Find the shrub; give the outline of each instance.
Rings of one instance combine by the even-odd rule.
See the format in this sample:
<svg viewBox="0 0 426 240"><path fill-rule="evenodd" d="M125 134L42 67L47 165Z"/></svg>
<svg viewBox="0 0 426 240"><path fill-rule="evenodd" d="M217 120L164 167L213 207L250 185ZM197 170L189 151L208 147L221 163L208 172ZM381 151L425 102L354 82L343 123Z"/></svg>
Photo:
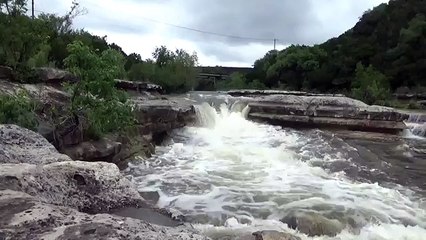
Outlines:
<svg viewBox="0 0 426 240"><path fill-rule="evenodd" d="M20 92L16 95L0 95L0 124L14 124L33 130L37 129L38 123L35 112L37 105L34 101L30 99L28 95L24 92Z"/></svg>
<svg viewBox="0 0 426 240"><path fill-rule="evenodd" d="M230 75L228 80L224 81L221 81L217 83L217 89L220 90L244 89L256 89L260 90L268 88L263 84L263 83L256 79L251 82L248 82L244 74L237 72L235 72Z"/></svg>
<svg viewBox="0 0 426 240"><path fill-rule="evenodd" d="M69 56L65 60L65 64L69 71L80 77L81 81L69 87L72 97L71 110L72 114L77 115L83 114L86 119L87 129L89 135L94 138L98 138L108 133L125 130L134 123L134 116L130 105L124 92L115 88L115 83L114 79L120 76L124 73L124 58L118 51L111 49L105 50L99 55L92 51L89 47L78 41L68 45Z"/></svg>

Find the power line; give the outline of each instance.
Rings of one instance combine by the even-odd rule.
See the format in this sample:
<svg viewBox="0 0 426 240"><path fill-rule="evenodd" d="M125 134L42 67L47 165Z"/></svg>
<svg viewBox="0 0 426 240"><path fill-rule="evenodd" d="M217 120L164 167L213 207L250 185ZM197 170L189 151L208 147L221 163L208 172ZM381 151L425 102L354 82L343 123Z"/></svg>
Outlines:
<svg viewBox="0 0 426 240"><path fill-rule="evenodd" d="M140 19L151 22L153 22L173 27L186 30L189 31L197 32L198 33L211 35L229 38L244 40L260 41L265 42L269 42L273 43L274 47L275 50L276 46L276 45L279 40L280 39L274 38L260 38L243 36L221 33L208 31L185 26L178 25L153 19L144 17L140 17ZM40 13L44 13L46 12L35 10L35 11Z"/></svg>
<svg viewBox="0 0 426 240"><path fill-rule="evenodd" d="M142 17L140 18L147 21L149 21L166 25L182 29L196 32L204 34L214 35L224 37L238 39L246 40L263 41L274 41L274 38L258 38L252 37L240 36L228 34L221 33L198 29L174 24L160 21L153 19Z"/></svg>

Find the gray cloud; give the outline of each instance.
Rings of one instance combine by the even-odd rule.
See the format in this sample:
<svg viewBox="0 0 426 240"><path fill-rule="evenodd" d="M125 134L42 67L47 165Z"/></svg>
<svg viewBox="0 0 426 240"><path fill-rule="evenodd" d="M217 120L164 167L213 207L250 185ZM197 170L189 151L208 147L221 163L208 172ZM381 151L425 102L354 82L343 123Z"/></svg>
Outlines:
<svg viewBox="0 0 426 240"><path fill-rule="evenodd" d="M216 59L221 62L244 62L251 64L254 59L259 58L259 47L251 55L246 52L252 44L260 44L264 45L265 52L272 48L272 39L277 38L282 45L297 44L316 44L339 35L353 26L364 11L388 0L228 0L122 0L119 4L93 0L80 1L89 11L88 15L78 20L77 26L85 28L103 30L111 34L131 34L139 36L142 43L147 35L156 34L165 42L170 42L170 39L187 41L204 56ZM206 31L252 38L256 39L241 39L217 36L164 25L158 22L168 23ZM65 0L45 0L52 6ZM150 18L157 20L149 22ZM155 44L162 45L162 41Z"/></svg>
<svg viewBox="0 0 426 240"><path fill-rule="evenodd" d="M187 14L191 14L191 19L187 23L195 28L209 31L253 38L266 39L278 38L286 43L309 43L313 40L303 38L303 32L309 28L318 24L318 20L313 11L310 0L270 0L266 1L250 0L239 0L227 1L223 0L215 1L203 1L191 0L186 3ZM230 38L215 38L219 41L226 41L237 44L243 44L249 42L261 42L257 40L238 40Z"/></svg>
<svg viewBox="0 0 426 240"><path fill-rule="evenodd" d="M181 5L185 12L185 16L181 21L187 26L205 31L245 37L256 39L240 39L223 37L193 32L193 33L183 30L175 32L176 36L188 38L193 41L198 42L205 54L214 56L218 59L225 61L241 61L240 55L226 51L214 46L215 42L224 42L231 46L242 46L251 43L259 43L272 46L272 39L277 38L282 45L298 44L314 44L321 43L332 37L336 37L353 26L364 11L384 1L376 0L270 0L265 1L255 0L221 0L211 1L187 0Z"/></svg>

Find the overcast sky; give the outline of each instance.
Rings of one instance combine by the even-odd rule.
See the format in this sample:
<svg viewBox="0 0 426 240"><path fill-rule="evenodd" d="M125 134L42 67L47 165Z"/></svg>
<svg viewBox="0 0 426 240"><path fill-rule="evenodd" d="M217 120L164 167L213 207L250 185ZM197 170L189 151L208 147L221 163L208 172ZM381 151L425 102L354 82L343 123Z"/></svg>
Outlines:
<svg viewBox="0 0 426 240"><path fill-rule="evenodd" d="M102 36L107 35L108 42L115 42L128 54L134 52L141 54L143 58L149 58L154 49L158 46L164 45L172 49L181 48L191 52L196 51L201 65L242 66L251 66L254 61L273 48L273 38L278 39L277 49L281 49L291 44L311 44L320 43L332 37L338 36L354 25L363 12L388 0L80 0L80 5L88 11L86 15L78 17L75 22L75 27L84 29L94 34ZM35 0L36 10L63 15L70 7L72 0ZM242 38L218 36L180 28L171 25L181 26L194 29L226 35L237 36Z"/></svg>

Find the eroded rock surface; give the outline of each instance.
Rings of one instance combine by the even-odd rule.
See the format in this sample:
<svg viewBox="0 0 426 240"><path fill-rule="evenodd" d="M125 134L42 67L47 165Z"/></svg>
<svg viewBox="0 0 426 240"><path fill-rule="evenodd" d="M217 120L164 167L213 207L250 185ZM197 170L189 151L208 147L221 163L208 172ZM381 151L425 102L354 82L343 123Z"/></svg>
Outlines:
<svg viewBox="0 0 426 240"><path fill-rule="evenodd" d="M43 68L39 68L35 69L36 72L41 81L50 84L57 84L59 85L65 82L76 82L80 80L74 75L67 71L59 69L46 67L41 67Z"/></svg>
<svg viewBox="0 0 426 240"><path fill-rule="evenodd" d="M50 143L42 136L32 131L13 125L0 125L0 163L18 163L41 164L45 164L64 161L68 161L72 160L68 156L58 153L54 146Z"/></svg>
<svg viewBox="0 0 426 240"><path fill-rule="evenodd" d="M184 126L195 119L195 110L192 101L181 99L164 99L148 100L136 97L131 100L135 107L136 115L142 135L145 135L151 133L154 135L170 131Z"/></svg>
<svg viewBox="0 0 426 240"><path fill-rule="evenodd" d="M180 226L178 222L170 227L151 224L144 220L120 217L107 214L100 214L123 208L149 207L130 181L124 178L115 164L102 162L89 162L73 161L68 157L57 152L53 146L42 137L34 132L11 125L0 125L0 156L2 160L0 167L0 239L7 239L207 239L197 233L189 226ZM156 217L168 218L160 213L156 213ZM145 211L144 213L150 214L154 211ZM166 221L162 220L158 224Z"/></svg>
<svg viewBox="0 0 426 240"><path fill-rule="evenodd" d="M0 165L0 189L10 189L24 192L37 197L42 201L46 203L70 207L77 209L84 212L93 213L107 212L112 209L130 206L137 206L142 204L143 200L137 191L129 181L121 175L117 166L110 163L98 162L94 163L77 161L72 161L68 162L59 162L40 166L28 164L4 164Z"/></svg>
<svg viewBox="0 0 426 240"><path fill-rule="evenodd" d="M107 239L144 239L173 240L208 239L196 233L186 226L181 226L172 228L150 224L144 221L105 214L89 215L67 207L61 207L40 202L36 198L24 193L8 190L0 191L0 236L6 239L59 239L63 240L90 239L102 240Z"/></svg>
<svg viewBox="0 0 426 240"><path fill-rule="evenodd" d="M277 94L258 96L249 101L250 110L248 116L251 119L289 127L319 127L340 128L352 130L373 131L397 133L407 128L403 121L408 118L408 115L387 107L377 106L370 106L360 101L353 99L341 96L311 94L303 95L290 93L288 94Z"/></svg>
<svg viewBox="0 0 426 240"><path fill-rule="evenodd" d="M128 91L133 91L141 93L142 92L147 92L160 94L163 93L163 89L161 86L154 84L146 82L136 81L123 80L119 79L115 79L116 87L123 90Z"/></svg>

